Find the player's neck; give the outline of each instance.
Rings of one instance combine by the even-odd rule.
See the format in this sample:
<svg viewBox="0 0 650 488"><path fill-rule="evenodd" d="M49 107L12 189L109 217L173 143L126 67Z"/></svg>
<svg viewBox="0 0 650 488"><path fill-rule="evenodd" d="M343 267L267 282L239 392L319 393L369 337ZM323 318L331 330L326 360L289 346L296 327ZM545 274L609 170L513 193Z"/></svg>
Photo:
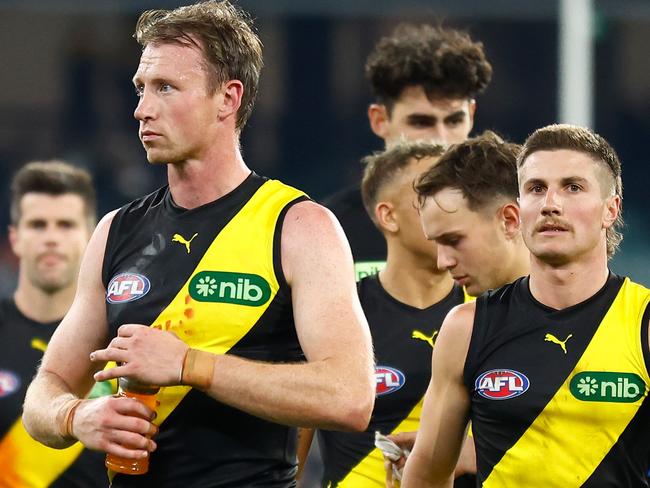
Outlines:
<svg viewBox="0 0 650 488"><path fill-rule="evenodd" d="M52 293L47 293L31 284L25 279L19 279L19 283L14 295L14 300L17 308L23 315L30 319L40 323L47 323L58 322L64 317L71 305L77 288L73 285L66 287Z"/></svg>
<svg viewBox="0 0 650 488"><path fill-rule="evenodd" d="M176 204L187 209L195 208L214 201L229 193L242 183L250 175L250 170L244 162L240 152L237 139L235 138L224 143L214 144L199 158L168 165L168 180L172 196Z"/></svg>
<svg viewBox="0 0 650 488"><path fill-rule="evenodd" d="M427 308L439 302L449 294L453 286L453 280L447 271L438 270L433 263L425 264L412 256L408 257L404 256L396 257L394 252L389 251L386 268L379 273L379 278L383 288L395 299L413 307L422 309Z"/></svg>
<svg viewBox="0 0 650 488"><path fill-rule="evenodd" d="M531 259L529 250L525 246L521 238L510 253L510 259L506 267L504 265L504 274L502 282L503 284L510 283L523 276L530 274L530 267Z"/></svg>
<svg viewBox="0 0 650 488"><path fill-rule="evenodd" d="M606 255L600 256L596 255L562 265L553 265L542 261L534 256L531 260L530 291L537 301L552 308L560 310L567 308L587 300L599 291L605 284L609 274Z"/></svg>

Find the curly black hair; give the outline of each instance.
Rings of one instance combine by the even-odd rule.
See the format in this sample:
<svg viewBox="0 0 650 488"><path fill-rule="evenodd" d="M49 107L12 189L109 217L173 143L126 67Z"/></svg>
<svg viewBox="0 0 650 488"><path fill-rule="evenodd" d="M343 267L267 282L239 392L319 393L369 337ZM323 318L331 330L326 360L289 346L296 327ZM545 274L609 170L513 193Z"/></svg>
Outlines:
<svg viewBox="0 0 650 488"><path fill-rule="evenodd" d="M379 41L367 59L365 70L372 87L373 93L379 103L385 104L390 111L406 86L422 86L429 99L440 98L472 98L485 89L491 80L492 68L485 56L482 43L473 41L467 33L453 29L423 25L400 24L390 36L384 37Z"/></svg>

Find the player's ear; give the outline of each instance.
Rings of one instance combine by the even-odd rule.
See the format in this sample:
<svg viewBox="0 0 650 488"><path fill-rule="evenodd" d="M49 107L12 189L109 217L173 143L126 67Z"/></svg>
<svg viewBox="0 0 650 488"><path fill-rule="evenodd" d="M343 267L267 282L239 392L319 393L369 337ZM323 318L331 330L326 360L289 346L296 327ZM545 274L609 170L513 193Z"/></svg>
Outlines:
<svg viewBox="0 0 650 488"><path fill-rule="evenodd" d="M368 116L371 129L375 135L385 140L388 135L388 125L390 118L386 106L382 104L371 104L368 108Z"/></svg>
<svg viewBox="0 0 650 488"><path fill-rule="evenodd" d="M468 110L470 127L469 133L473 128L474 122L476 109L477 107L476 101L474 99L470 99L469 102Z"/></svg>
<svg viewBox="0 0 650 488"><path fill-rule="evenodd" d="M621 200L620 196L616 195L612 195L607 198L605 207L604 211L603 222L603 227L607 229L611 227L616 221L620 212L621 206Z"/></svg>
<svg viewBox="0 0 650 488"><path fill-rule="evenodd" d="M20 257L20 253L21 251L19 243L18 235L16 227L13 224L8 227L8 239L13 252L18 257Z"/></svg>
<svg viewBox="0 0 650 488"><path fill-rule="evenodd" d="M235 117L241 105L244 88L242 82L238 80L229 80L223 84L221 89L223 96L220 101L219 116L222 119L235 115Z"/></svg>
<svg viewBox="0 0 650 488"><path fill-rule="evenodd" d="M375 218L377 223L382 231L393 233L399 231L399 226L395 218L394 208L392 202L380 201L375 205Z"/></svg>
<svg viewBox="0 0 650 488"><path fill-rule="evenodd" d="M502 227L507 238L511 239L517 236L520 231L520 208L514 203L507 203L499 208L498 212L498 216L502 224Z"/></svg>

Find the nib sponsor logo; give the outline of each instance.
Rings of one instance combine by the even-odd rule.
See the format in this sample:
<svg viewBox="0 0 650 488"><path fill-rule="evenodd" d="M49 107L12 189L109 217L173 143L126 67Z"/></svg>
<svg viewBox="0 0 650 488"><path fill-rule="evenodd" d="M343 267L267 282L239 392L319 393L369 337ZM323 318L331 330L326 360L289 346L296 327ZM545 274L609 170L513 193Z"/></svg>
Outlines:
<svg viewBox="0 0 650 488"><path fill-rule="evenodd" d="M150 282L146 276L134 273L122 273L113 277L109 283L107 290L106 301L112 304L125 303L140 299L148 293L150 289Z"/></svg>
<svg viewBox="0 0 650 488"><path fill-rule="evenodd" d="M376 396L380 396L392 393L400 389L405 383L405 376L401 371L391 367L385 366L376 366L375 370L376 392Z"/></svg>
<svg viewBox="0 0 650 488"><path fill-rule="evenodd" d="M646 386L642 378L633 373L607 372L586 371L577 374L572 377L569 387L571 392L574 397L581 401L598 402L631 403L635 402L643 397L646 391Z"/></svg>
<svg viewBox="0 0 650 488"><path fill-rule="evenodd" d="M254 274L212 271L202 271L193 276L189 285L189 294L195 300L201 302L214 302L227 303L250 306L262 306L270 299L271 291L269 283L262 277Z"/></svg>
<svg viewBox="0 0 650 488"><path fill-rule="evenodd" d="M491 370L482 374L476 379L475 384L476 391L483 397L494 400L503 400L512 398L521 395L527 391L530 385L528 378L523 374L519 372L507 369L501 369L499 370Z"/></svg>

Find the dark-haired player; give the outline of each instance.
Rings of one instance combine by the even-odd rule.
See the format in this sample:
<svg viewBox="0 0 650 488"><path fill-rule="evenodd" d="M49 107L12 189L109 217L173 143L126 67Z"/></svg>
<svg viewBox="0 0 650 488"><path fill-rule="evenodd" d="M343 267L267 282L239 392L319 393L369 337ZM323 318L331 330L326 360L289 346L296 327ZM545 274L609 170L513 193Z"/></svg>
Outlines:
<svg viewBox="0 0 650 488"><path fill-rule="evenodd" d="M76 487L85 488L106 486L107 480L102 454L86 450L79 444L63 450L57 450L46 447L29 437L20 420L25 393L53 333L72 303L77 287L77 279L81 258L96 222L96 198L91 176L88 172L60 161L44 161L27 163L12 178L11 189L9 240L13 250L19 260L17 287L13 296L0 301L0 344L2 351L0 358L0 488L17 488ZM111 386L104 383L95 385L92 395L111 394Z"/></svg>
<svg viewBox="0 0 650 488"><path fill-rule="evenodd" d="M405 24L397 27L391 35L381 38L368 57L365 69L375 100L367 109L371 130L383 140L387 148L401 139L434 141L445 145L460 142L467 138L473 126L476 104L475 97L488 86L493 71L485 56L482 44L471 39L466 33L448 28ZM356 185L332 196L324 202L337 216L350 242L355 262L357 279L376 272L383 267L386 257L386 245L381 235L368 216L362 202L360 188Z"/></svg>
<svg viewBox="0 0 650 488"><path fill-rule="evenodd" d="M426 236L437 245L437 264L439 268L448 270L456 282L462 285L470 295L477 296L491 289L498 288L528 273L530 256L521 235L517 201L518 195L516 161L522 146L504 141L494 133L487 131L481 135L453 146L444 154L439 163L423 174L414 186L419 198L422 227Z"/></svg>

